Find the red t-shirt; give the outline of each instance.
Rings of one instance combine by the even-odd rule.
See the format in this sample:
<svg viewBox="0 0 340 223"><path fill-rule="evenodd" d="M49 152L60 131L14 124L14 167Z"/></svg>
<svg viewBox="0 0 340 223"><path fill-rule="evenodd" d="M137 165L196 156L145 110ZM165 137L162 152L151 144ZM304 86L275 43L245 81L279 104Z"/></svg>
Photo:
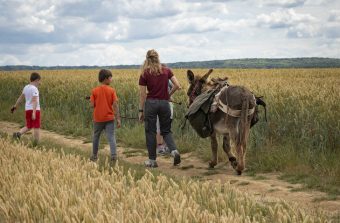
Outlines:
<svg viewBox="0 0 340 223"><path fill-rule="evenodd" d="M141 74L139 81L139 85L143 86L147 86L147 91L148 91L147 95L147 99L152 99L169 100L168 83L169 79L170 79L174 76L170 68L164 67L162 67L162 74L156 75L151 74L147 71L146 70L142 76Z"/></svg>
<svg viewBox="0 0 340 223"><path fill-rule="evenodd" d="M93 118L95 122L104 122L114 120L114 113L113 108L112 106L114 102L118 101L118 98L114 89L107 85L100 85L92 90L91 98L90 99L93 104L94 102L94 107Z"/></svg>

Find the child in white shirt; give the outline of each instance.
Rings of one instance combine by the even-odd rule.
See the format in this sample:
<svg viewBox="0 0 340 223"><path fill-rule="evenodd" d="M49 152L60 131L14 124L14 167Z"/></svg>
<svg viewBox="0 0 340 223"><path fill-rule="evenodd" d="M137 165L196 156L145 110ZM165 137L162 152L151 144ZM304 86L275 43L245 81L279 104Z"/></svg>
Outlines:
<svg viewBox="0 0 340 223"><path fill-rule="evenodd" d="M23 90L22 93L17 100L15 104L11 109L12 114L15 110L16 110L18 106L25 97L25 108L26 126L22 128L19 132L15 132L13 135L14 138L19 139L24 134L33 128L34 144L37 144L39 140L40 136L40 127L41 123L40 114L39 91L38 88L40 84L41 76L37 73L35 72L31 74L30 79L30 84L26 85Z"/></svg>

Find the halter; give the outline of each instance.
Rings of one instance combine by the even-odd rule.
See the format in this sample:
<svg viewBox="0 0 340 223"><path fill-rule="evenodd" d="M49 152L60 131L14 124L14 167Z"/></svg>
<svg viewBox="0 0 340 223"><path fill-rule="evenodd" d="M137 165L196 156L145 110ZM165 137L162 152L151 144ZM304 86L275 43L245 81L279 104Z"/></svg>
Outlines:
<svg viewBox="0 0 340 223"><path fill-rule="evenodd" d="M197 80L195 85L189 97L189 98L191 102L192 103L199 94L196 92L198 89L202 87L202 84L200 80ZM195 95L196 94L198 95Z"/></svg>

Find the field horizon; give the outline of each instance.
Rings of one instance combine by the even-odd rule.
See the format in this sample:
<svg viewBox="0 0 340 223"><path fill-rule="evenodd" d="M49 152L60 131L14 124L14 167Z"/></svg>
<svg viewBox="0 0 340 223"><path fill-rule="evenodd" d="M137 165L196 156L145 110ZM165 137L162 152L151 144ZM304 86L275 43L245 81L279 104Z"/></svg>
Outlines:
<svg viewBox="0 0 340 223"><path fill-rule="evenodd" d="M251 69L249 68L258 69L266 69L289 68L340 68L340 58L318 57L293 57L289 58L250 58L228 59L212 60L190 61L176 62L168 63L164 63L168 66L172 68L189 68L194 69L201 68L199 69L208 68L236 68ZM140 65L136 64L126 64L124 65L107 65L101 66L97 65L89 66L84 65L70 66L57 65L53 66L25 65L6 65L0 66L0 70L7 71L30 70L60 70L65 69L69 70L86 69L98 69L102 68L111 69L139 69Z"/></svg>

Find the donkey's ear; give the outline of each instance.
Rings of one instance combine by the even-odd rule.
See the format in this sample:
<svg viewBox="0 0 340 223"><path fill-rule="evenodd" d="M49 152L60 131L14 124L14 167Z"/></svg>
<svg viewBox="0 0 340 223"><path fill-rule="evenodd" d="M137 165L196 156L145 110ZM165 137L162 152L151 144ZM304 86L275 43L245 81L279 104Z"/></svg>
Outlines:
<svg viewBox="0 0 340 223"><path fill-rule="evenodd" d="M205 82L213 71L213 69L209 69L209 70L200 80L204 82Z"/></svg>
<svg viewBox="0 0 340 223"><path fill-rule="evenodd" d="M191 70L187 70L187 75L188 81L189 83L193 83L194 81L194 77L195 79L194 74Z"/></svg>

